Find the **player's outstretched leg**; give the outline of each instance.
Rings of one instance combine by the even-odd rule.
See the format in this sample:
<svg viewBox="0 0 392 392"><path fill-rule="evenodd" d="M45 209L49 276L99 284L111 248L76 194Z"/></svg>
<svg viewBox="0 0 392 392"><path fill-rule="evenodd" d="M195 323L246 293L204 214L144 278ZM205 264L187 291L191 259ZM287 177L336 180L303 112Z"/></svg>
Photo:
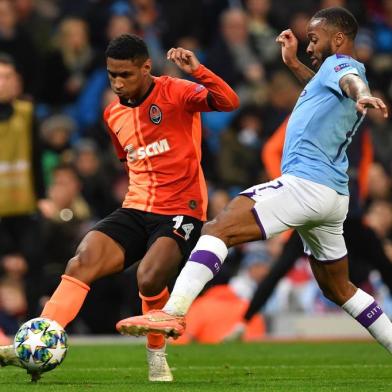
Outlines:
<svg viewBox="0 0 392 392"><path fill-rule="evenodd" d="M390 352L392 353L392 323L372 296L358 288L354 295L342 305L343 309L360 323L363 327L367 329L372 336L383 346Z"/></svg>
<svg viewBox="0 0 392 392"><path fill-rule="evenodd" d="M310 259L313 272L325 296L337 304L364 327L379 343L392 353L392 324L388 317L384 314L381 308L372 296L360 289L355 287L348 279L348 265L347 256L338 261L333 263L324 263L311 258Z"/></svg>
<svg viewBox="0 0 392 392"><path fill-rule="evenodd" d="M167 337L177 338L183 334L185 330L185 320L184 316L192 303L208 281L218 272L228 252L225 243L218 238L210 235L203 235L200 238L188 261L184 267L176 281L173 291L167 303L162 310L152 310L141 316L133 317L120 321L116 326L117 330L123 334L138 336L150 333L160 333Z"/></svg>
<svg viewBox="0 0 392 392"><path fill-rule="evenodd" d="M239 196L229 203L225 210L214 219L203 227L202 234L195 247L188 261L177 278L175 285L168 301L161 311L151 311L142 316L132 317L118 323L117 328L120 333L138 336L153 332L161 333L167 337L179 337L185 330L185 320L184 316L195 299L206 285L219 271L228 253L228 247L241 243L261 239L261 233L251 209L255 203L247 197Z"/></svg>
<svg viewBox="0 0 392 392"><path fill-rule="evenodd" d="M74 278L64 275L60 284L46 305L41 315L42 316L56 321L64 327L75 317L83 303L89 288L88 286ZM23 367L16 355L13 345L7 345L5 346L0 346L0 366L12 366ZM40 377L40 372L38 371L33 373L28 373L32 376L32 381L37 381Z"/></svg>

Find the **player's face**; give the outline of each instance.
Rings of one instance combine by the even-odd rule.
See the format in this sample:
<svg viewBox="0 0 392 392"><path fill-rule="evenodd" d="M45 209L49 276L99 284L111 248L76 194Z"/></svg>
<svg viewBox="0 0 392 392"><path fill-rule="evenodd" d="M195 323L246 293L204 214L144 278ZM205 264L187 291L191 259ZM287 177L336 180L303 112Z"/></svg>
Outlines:
<svg viewBox="0 0 392 392"><path fill-rule="evenodd" d="M124 99L138 99L144 94L148 87L150 78L151 64L150 58L144 62L128 60L121 60L110 58L107 58L107 70L111 87L115 94Z"/></svg>
<svg viewBox="0 0 392 392"><path fill-rule="evenodd" d="M312 19L309 24L307 34L308 34L309 42L307 49L307 52L311 59L312 65L315 69L319 69L326 58L333 54L334 52L332 48L332 36L331 32L325 24L325 22L321 19Z"/></svg>

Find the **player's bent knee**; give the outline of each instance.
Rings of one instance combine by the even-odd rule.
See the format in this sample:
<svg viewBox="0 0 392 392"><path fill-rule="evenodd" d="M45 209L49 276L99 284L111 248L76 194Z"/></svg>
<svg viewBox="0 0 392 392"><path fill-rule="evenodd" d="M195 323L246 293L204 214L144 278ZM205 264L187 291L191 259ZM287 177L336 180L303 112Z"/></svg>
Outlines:
<svg viewBox="0 0 392 392"><path fill-rule="evenodd" d="M152 269L145 269L140 266L137 272L137 278L139 290L142 294L147 296L151 296L155 295L159 293L166 287L168 278L161 271Z"/></svg>
<svg viewBox="0 0 392 392"><path fill-rule="evenodd" d="M68 261L65 271L65 274L72 277L77 278L77 277L80 273L81 268L80 261L78 255L76 255Z"/></svg>
<svg viewBox="0 0 392 392"><path fill-rule="evenodd" d="M97 276L99 269L99 264L96 259L94 260L89 256L88 252L82 251L77 254L72 258L68 262L65 272L66 275L73 277L82 281L87 284L89 284L95 280Z"/></svg>

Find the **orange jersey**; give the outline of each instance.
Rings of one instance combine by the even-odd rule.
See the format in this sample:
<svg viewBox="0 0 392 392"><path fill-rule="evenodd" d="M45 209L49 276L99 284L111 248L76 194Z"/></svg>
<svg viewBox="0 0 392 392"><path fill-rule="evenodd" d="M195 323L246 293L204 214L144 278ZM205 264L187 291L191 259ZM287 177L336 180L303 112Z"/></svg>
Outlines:
<svg viewBox="0 0 392 392"><path fill-rule="evenodd" d="M206 220L207 198L207 189L201 166L201 111L210 111L216 107L221 108L224 100L226 106L222 110L228 109L227 100L222 99L224 90L231 89L218 77L201 65L194 75L200 80L206 79L206 85L212 81L214 86L221 83L225 84L217 96L209 96L209 90L203 85L180 79L164 76L154 78L154 82L144 100L136 107L123 105L118 98L106 108L104 115L111 137L119 158L127 161L129 176L129 187L123 204L124 208L131 208L166 215L188 215L202 220Z"/></svg>

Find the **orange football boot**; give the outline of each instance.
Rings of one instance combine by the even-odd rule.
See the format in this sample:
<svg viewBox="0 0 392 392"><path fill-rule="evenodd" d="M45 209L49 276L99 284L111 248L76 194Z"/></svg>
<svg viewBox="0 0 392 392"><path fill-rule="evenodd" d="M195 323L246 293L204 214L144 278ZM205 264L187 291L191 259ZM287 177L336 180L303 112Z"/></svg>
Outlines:
<svg viewBox="0 0 392 392"><path fill-rule="evenodd" d="M116 324L116 328L121 334L125 335L142 336L151 333L158 333L162 334L166 337L171 337L175 339L182 335L185 330L185 317L181 316L173 316L161 310L152 310L143 315L128 318L120 321Z"/></svg>

